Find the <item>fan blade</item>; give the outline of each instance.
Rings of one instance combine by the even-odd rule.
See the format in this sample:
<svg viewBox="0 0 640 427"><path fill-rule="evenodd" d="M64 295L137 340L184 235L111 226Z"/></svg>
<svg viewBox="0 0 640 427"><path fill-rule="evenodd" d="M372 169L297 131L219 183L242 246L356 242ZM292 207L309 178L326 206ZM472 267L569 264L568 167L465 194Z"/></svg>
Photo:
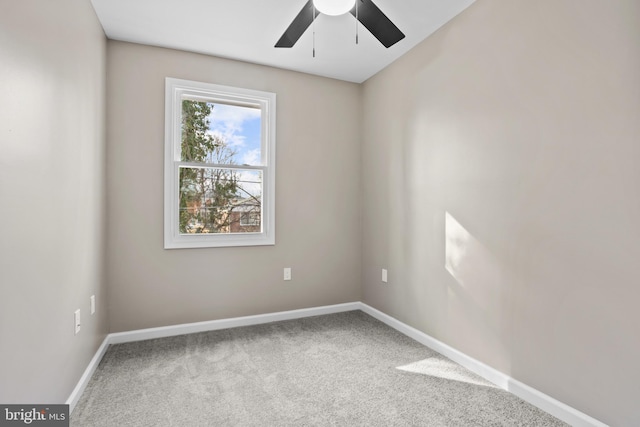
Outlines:
<svg viewBox="0 0 640 427"><path fill-rule="evenodd" d="M302 9L275 45L275 47L290 48L292 47L312 23L314 19L314 8L313 1L309 0Z"/></svg>
<svg viewBox="0 0 640 427"><path fill-rule="evenodd" d="M358 3L358 19L387 49L406 37L381 10L370 0L356 0ZM356 16L356 7L351 10L352 15Z"/></svg>

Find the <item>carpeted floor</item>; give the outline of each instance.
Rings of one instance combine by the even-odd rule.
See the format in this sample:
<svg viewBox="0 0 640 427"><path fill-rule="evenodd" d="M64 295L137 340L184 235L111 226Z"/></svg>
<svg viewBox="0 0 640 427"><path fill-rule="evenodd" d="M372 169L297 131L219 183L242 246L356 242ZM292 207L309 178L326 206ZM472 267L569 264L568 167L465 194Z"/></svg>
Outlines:
<svg viewBox="0 0 640 427"><path fill-rule="evenodd" d="M168 426L188 427L211 426L561 426L565 424L414 341L360 311L345 313L110 346L71 417L71 426L83 427Z"/></svg>

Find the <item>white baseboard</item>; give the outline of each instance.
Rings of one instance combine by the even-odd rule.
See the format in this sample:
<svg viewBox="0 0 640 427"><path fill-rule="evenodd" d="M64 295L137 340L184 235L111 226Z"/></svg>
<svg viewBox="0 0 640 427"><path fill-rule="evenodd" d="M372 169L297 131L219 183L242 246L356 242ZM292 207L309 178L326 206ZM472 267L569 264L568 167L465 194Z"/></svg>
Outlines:
<svg viewBox="0 0 640 427"><path fill-rule="evenodd" d="M75 388L66 402L72 412L110 344L116 344L195 333L282 321L356 310L361 310L407 336L445 356L491 382L563 421L575 427L607 427L607 425L539 391L528 386L493 368L398 320L362 302L355 302L342 304L249 316L186 324L109 334L98 350Z"/></svg>
<svg viewBox="0 0 640 427"><path fill-rule="evenodd" d="M159 338L203 332L269 323L279 321L296 319L315 316L356 310L360 309L360 302L349 303L327 306L257 315L201 322L170 326L131 331L119 333L113 333L109 335L109 344L115 344L133 342L151 339Z"/></svg>
<svg viewBox="0 0 640 427"><path fill-rule="evenodd" d="M434 350L482 377L501 388L507 389L509 378L508 376L482 363L420 331L368 305L361 303L361 310L407 336Z"/></svg>
<svg viewBox="0 0 640 427"><path fill-rule="evenodd" d="M510 392L524 400L561 420L575 427L607 427L607 425L555 399L533 388L528 386L485 364L398 320L364 303L360 303L359 309L407 336L445 356L505 390Z"/></svg>
<svg viewBox="0 0 640 427"><path fill-rule="evenodd" d="M109 345L109 336L107 335L98 349L93 358L92 358L76 386L65 403L68 405L71 413L75 407L95 371L106 352Z"/></svg>
<svg viewBox="0 0 640 427"><path fill-rule="evenodd" d="M607 424L601 422L531 387L512 378L510 378L507 390L515 395L561 420L575 427L608 427Z"/></svg>

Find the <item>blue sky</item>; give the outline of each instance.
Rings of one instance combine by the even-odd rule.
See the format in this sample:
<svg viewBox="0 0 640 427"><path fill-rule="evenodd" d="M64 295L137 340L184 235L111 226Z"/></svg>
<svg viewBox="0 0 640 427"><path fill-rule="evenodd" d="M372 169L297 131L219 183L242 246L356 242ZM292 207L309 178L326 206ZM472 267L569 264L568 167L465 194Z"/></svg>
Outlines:
<svg viewBox="0 0 640 427"><path fill-rule="evenodd" d="M260 143L261 123L261 109L222 104L215 104L209 117L210 121L210 133L222 137L232 149L236 151L235 162L238 164L261 165L261 147Z"/></svg>
<svg viewBox="0 0 640 427"><path fill-rule="evenodd" d="M245 164L254 166L262 165L261 154L261 110L256 108L250 108L224 104L215 104L209 117L210 122L209 129L210 134L222 137L227 142L228 146L237 153L234 157L235 163L241 165ZM251 195L259 198L262 193L262 172L254 170L239 171L240 187L245 190L238 193L242 198Z"/></svg>

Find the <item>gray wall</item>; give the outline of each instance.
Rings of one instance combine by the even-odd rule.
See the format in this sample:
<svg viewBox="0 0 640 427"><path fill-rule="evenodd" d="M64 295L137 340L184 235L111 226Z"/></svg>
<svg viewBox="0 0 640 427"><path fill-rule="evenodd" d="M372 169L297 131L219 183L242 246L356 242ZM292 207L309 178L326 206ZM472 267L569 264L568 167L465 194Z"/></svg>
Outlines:
<svg viewBox="0 0 640 427"><path fill-rule="evenodd" d="M449 24L364 85L363 120L363 301L563 402L611 425L640 425L638 361L640 357L639 271L640 243L640 3L635 0L551 0L524 2L479 0ZM380 268L389 268L389 285L380 283Z"/></svg>
<svg viewBox="0 0 640 427"><path fill-rule="evenodd" d="M104 125L106 40L89 2L84 0L34 0L30 1L3 1L0 14L0 350L0 403L60 403L66 400L107 332L106 299L102 277L104 205ZM73 312L79 308L82 314L82 328L79 335L74 336ZM97 314L89 316L89 296L95 294L98 302Z"/></svg>
<svg viewBox="0 0 640 427"><path fill-rule="evenodd" d="M108 41L108 140L107 144L108 210L107 278L109 289L110 329L114 332L356 301L360 299L361 266L360 175L360 85L255 65L167 49ZM257 247L163 250L163 165L165 76L274 92L277 97L276 246ZM283 282L283 267L293 267L293 281Z"/></svg>

